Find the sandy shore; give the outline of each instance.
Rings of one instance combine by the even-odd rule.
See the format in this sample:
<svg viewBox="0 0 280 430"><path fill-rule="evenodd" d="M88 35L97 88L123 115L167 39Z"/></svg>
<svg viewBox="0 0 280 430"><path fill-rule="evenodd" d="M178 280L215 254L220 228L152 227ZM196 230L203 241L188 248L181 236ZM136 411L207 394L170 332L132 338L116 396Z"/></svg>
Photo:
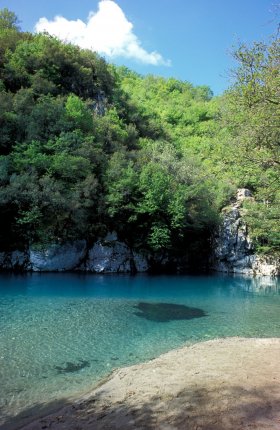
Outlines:
<svg viewBox="0 0 280 430"><path fill-rule="evenodd" d="M280 339L255 339L229 338L200 343L169 352L150 362L117 370L111 375L110 379L91 393L72 403L65 401L63 407L57 412L36 420L24 426L22 421L16 427L25 430L38 430L44 429L61 430L138 429L148 430L152 429L167 430L175 429L198 430L280 429Z"/></svg>

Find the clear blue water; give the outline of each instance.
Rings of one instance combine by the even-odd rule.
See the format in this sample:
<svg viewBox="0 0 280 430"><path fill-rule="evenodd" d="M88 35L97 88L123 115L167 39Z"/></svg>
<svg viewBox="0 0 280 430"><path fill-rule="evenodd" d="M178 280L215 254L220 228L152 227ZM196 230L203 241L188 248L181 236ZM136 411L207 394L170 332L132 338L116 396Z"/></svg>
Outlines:
<svg viewBox="0 0 280 430"><path fill-rule="evenodd" d="M219 337L234 336L259 337L280 337L280 281L264 278L250 279L220 275L204 276L162 276L82 275L65 273L57 274L0 275L0 424L38 403L45 403L58 399L70 397L89 390L101 379L108 375L114 368L133 364L153 358L162 353L185 344ZM186 312L180 319L176 319L177 308L170 305L184 305ZM190 312L190 308L195 308L195 312Z"/></svg>

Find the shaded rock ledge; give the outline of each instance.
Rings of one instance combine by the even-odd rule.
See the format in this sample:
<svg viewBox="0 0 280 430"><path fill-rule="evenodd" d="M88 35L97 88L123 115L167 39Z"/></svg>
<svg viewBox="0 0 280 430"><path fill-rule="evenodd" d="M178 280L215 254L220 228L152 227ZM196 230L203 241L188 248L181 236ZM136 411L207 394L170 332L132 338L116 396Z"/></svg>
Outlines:
<svg viewBox="0 0 280 430"><path fill-rule="evenodd" d="M89 248L85 240L75 241L71 243L57 244L51 244L45 247L37 248L32 247L25 251L0 252L0 267L3 270L10 270L44 272L53 271L69 271L73 270L97 273L123 273L144 272L148 270L149 265L146 257L132 250L124 243L118 240L116 233L108 233L105 238L100 239Z"/></svg>

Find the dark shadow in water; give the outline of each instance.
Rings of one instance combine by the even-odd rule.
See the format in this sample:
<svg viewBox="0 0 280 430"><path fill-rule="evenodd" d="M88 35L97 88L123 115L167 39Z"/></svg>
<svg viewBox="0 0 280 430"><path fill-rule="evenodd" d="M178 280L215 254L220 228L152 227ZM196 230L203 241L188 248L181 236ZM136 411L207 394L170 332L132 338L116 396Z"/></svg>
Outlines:
<svg viewBox="0 0 280 430"><path fill-rule="evenodd" d="M204 310L198 308L194 308L183 305L181 305L170 303L157 303L139 302L134 308L138 310L134 314L139 317L144 318L150 321L159 322L169 322L175 320L188 320L207 316Z"/></svg>
<svg viewBox="0 0 280 430"><path fill-rule="evenodd" d="M72 373L80 371L82 369L90 366L90 364L88 361L82 360L80 361L75 363L71 362L66 362L65 366L63 367L59 366L55 366L55 368L57 371L57 373Z"/></svg>

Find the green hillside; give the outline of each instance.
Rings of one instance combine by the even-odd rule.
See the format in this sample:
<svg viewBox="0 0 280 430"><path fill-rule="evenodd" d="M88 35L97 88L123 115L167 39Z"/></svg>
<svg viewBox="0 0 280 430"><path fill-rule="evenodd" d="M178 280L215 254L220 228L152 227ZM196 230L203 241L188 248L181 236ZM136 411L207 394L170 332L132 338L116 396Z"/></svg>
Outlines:
<svg viewBox="0 0 280 430"><path fill-rule="evenodd" d="M247 220L259 252L271 253L280 252L280 212L279 208L280 156L279 126L280 108L279 40L275 39L268 46L257 43L251 48L242 45L235 54L240 66L236 69L235 84L222 97L213 98L211 90L206 86L195 87L187 82L153 76L143 77L125 68L111 65L95 53L62 42L46 34L36 35L20 32L15 14L4 9L0 13L0 245L1 250L86 238L90 242L114 229L129 246L151 253L194 254L208 252L210 236L218 224L220 211L235 193L237 187L250 187L256 199L248 205Z"/></svg>

